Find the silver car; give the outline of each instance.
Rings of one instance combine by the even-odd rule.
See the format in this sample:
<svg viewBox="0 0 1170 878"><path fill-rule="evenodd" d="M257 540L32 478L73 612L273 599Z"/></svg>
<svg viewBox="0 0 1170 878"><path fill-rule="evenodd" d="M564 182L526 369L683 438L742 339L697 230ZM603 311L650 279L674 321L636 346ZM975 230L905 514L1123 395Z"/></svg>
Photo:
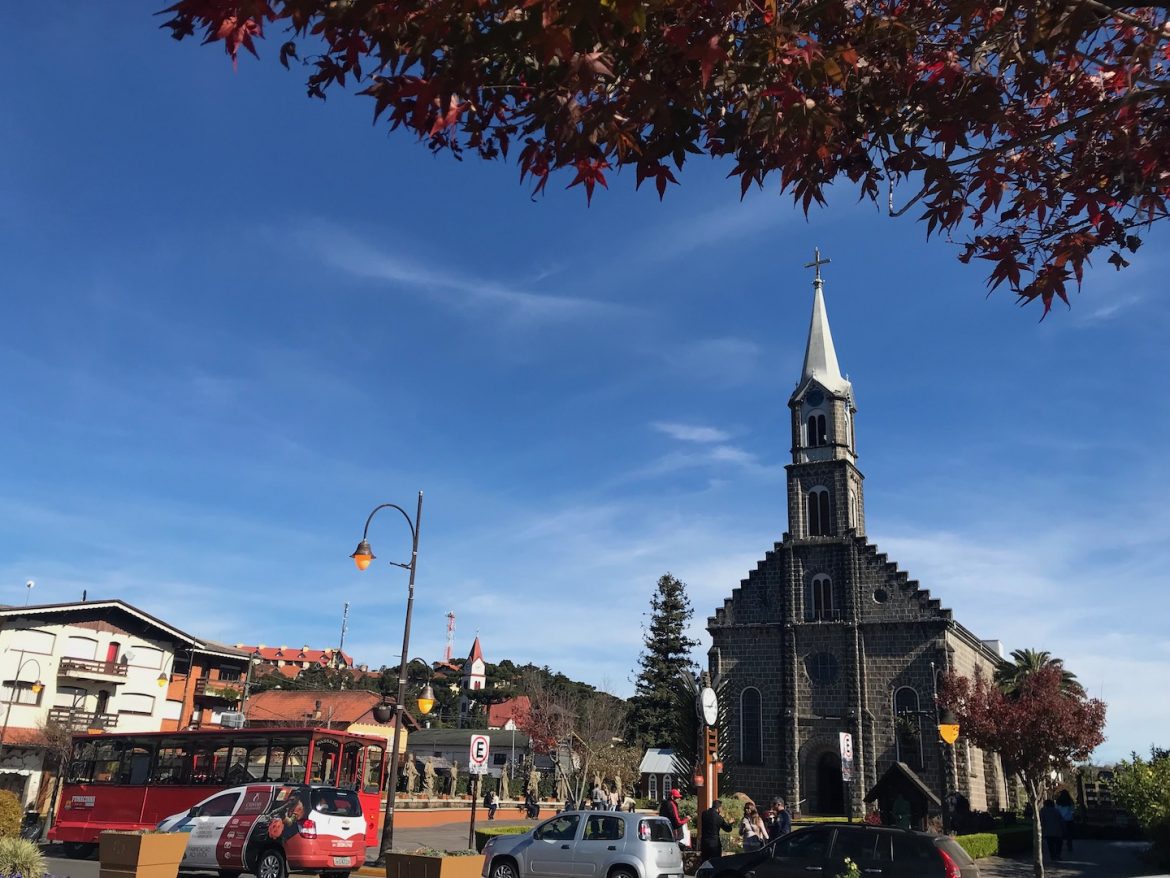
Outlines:
<svg viewBox="0 0 1170 878"><path fill-rule="evenodd" d="M668 821L660 817L609 811L568 811L542 822L526 833L492 837L484 848L483 878L605 878L684 878L681 852Z"/></svg>

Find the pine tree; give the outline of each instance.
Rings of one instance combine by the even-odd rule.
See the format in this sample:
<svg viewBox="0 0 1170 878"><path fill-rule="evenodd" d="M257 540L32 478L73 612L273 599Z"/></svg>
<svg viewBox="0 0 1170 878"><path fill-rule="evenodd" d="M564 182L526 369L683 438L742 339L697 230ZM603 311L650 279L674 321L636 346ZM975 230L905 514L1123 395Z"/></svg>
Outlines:
<svg viewBox="0 0 1170 878"><path fill-rule="evenodd" d="M652 747L669 746L672 739L676 708L675 685L681 671L694 671L690 652L699 642L687 636L687 626L693 614L684 583L667 572L658 581L656 590L651 599L651 619L644 636L644 649L639 658L639 671L629 721L631 736L645 746Z"/></svg>

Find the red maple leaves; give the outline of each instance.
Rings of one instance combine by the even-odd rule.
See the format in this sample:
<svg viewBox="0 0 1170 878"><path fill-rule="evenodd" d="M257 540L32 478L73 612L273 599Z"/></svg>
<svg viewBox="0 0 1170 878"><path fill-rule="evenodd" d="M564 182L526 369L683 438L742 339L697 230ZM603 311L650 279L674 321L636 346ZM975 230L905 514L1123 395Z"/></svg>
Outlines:
<svg viewBox="0 0 1170 878"><path fill-rule="evenodd" d="M314 42L307 65L309 93L322 98L330 87L360 81L392 128L408 127L432 149L503 157L511 141L522 138L521 179L533 176L537 195L556 172L571 172L568 188L582 186L588 203L609 169L634 165L637 186L651 177L661 198L690 153L729 158L742 190L775 181L807 211L840 178L857 184L863 197L887 199L895 216L918 205L928 234L969 234L960 258L989 261L991 289L1006 284L1025 299L1065 300L1093 254L1104 248L1119 269L1140 244L1139 232L1165 217L1170 196L1170 41L1165 0L1121 9L1111 0L798 0L779 6L772 0L388 0L374 4L317 0L178 0L165 25L178 40L202 31L207 42L221 41L234 62L241 47L252 52L265 24L285 23L295 39ZM298 56L291 39L280 50L282 64Z"/></svg>

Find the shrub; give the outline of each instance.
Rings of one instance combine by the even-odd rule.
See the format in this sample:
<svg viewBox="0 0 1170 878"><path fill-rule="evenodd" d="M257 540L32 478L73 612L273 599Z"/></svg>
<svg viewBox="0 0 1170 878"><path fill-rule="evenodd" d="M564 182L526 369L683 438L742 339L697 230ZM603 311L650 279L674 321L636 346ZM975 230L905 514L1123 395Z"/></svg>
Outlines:
<svg viewBox="0 0 1170 878"><path fill-rule="evenodd" d="M15 794L7 790L0 790L0 838L13 837L19 837L22 814L20 802Z"/></svg>
<svg viewBox="0 0 1170 878"><path fill-rule="evenodd" d="M517 825L513 826L507 826L489 827L475 830L475 848L477 852L482 852L488 840L493 837L502 835L519 834L527 831L530 827L522 825Z"/></svg>
<svg viewBox="0 0 1170 878"><path fill-rule="evenodd" d="M975 833L956 836L955 841L974 859L978 859L999 854L999 837L994 833Z"/></svg>
<svg viewBox="0 0 1170 878"><path fill-rule="evenodd" d="M0 837L0 876L21 876L21 878L42 878L46 873L45 859L36 843L16 837Z"/></svg>

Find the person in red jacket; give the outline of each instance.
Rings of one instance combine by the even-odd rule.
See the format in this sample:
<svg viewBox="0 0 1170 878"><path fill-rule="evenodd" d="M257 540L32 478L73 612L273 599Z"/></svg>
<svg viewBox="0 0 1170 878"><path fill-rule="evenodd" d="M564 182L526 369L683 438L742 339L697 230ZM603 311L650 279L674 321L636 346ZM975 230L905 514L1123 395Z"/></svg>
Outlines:
<svg viewBox="0 0 1170 878"><path fill-rule="evenodd" d="M659 815L666 818L672 826L676 840L682 840L682 829L686 822L681 816L678 809L677 800L681 798L681 791L674 787L663 800L660 806Z"/></svg>

